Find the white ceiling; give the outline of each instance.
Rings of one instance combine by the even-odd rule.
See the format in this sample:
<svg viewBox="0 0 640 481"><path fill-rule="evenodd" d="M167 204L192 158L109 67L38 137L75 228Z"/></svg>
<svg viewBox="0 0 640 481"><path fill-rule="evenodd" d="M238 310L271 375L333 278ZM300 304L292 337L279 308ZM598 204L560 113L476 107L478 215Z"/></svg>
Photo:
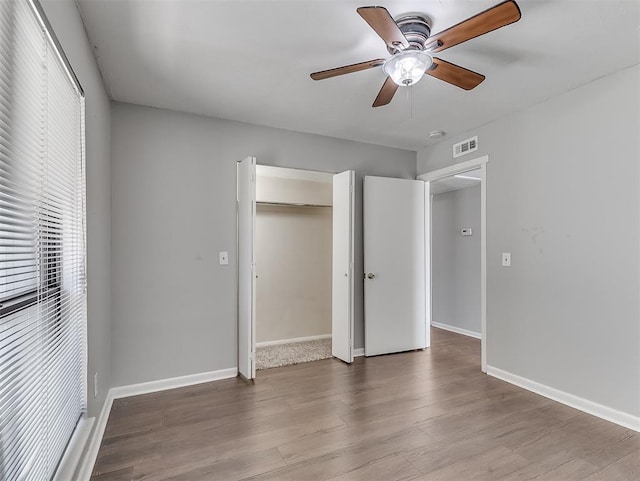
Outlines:
<svg viewBox="0 0 640 481"><path fill-rule="evenodd" d="M430 183L430 194L435 195L443 193L472 187L480 184L481 181L480 176L480 169L476 169L434 181Z"/></svg>
<svg viewBox="0 0 640 481"><path fill-rule="evenodd" d="M389 57L383 42L355 11L358 6L369 5L365 0L77 0L110 95L115 100L324 135L415 150L434 142L427 139L431 130L443 130L449 135L465 131L639 62L639 0L518 0L522 13L521 21L439 53L441 58L487 75L486 81L469 93L428 76L412 88L401 88L390 105L374 109L371 105L386 76L380 68L315 82L308 77L311 72L377 58ZM432 18L434 34L496 4L499 0L423 0L383 2L393 16L414 11L424 12Z"/></svg>

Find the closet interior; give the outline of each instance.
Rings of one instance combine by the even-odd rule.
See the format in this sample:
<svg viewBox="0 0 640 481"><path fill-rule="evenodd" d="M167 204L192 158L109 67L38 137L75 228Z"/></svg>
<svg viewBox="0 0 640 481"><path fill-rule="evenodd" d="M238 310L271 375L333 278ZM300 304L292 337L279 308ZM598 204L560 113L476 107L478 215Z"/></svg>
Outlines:
<svg viewBox="0 0 640 481"><path fill-rule="evenodd" d="M331 357L332 273L332 222L333 174L327 173L258 165L256 169L256 216L255 239L256 283L256 366L258 370L327 358Z"/></svg>

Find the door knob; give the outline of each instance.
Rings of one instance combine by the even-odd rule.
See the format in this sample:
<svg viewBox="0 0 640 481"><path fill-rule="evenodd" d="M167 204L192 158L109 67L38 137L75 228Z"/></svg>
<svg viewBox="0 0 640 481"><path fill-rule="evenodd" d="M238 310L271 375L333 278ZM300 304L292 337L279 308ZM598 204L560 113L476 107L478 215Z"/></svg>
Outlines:
<svg viewBox="0 0 640 481"><path fill-rule="evenodd" d="M368 273L367 276L368 279L372 279L375 278L375 274L373 273Z"/></svg>

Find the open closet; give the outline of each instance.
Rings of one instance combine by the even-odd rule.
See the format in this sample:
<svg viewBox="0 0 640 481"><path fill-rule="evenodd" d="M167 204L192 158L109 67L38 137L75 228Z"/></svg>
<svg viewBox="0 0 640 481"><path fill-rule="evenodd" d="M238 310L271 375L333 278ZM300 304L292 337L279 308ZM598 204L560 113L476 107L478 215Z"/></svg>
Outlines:
<svg viewBox="0 0 640 481"><path fill-rule="evenodd" d="M333 174L257 165L256 174L255 260L256 266L256 364L257 370L332 357L331 335L332 325L332 228Z"/></svg>

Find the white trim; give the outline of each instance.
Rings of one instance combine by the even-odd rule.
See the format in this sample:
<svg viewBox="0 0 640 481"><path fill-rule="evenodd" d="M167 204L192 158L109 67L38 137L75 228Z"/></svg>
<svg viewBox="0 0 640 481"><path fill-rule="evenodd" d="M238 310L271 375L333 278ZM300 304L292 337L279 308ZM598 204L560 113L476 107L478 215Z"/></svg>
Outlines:
<svg viewBox="0 0 640 481"><path fill-rule="evenodd" d="M426 182L430 182L468 171L480 168L481 188L481 231L480 235L481 239L481 371L487 373L487 264L486 260L487 244L486 198L487 189L486 164L489 160L489 156L486 155L417 176L417 180L422 180ZM432 199L428 199L430 205Z"/></svg>
<svg viewBox="0 0 640 481"><path fill-rule="evenodd" d="M225 379L236 377L239 370L235 367L226 369L170 378L130 385L115 387L110 390L113 394L113 399L116 399L161 391L188 386L202 383Z"/></svg>
<svg viewBox="0 0 640 481"><path fill-rule="evenodd" d="M95 418L82 418L78 423L54 476L53 481L67 481L73 478L74 473L82 467L82 455L87 444Z"/></svg>
<svg viewBox="0 0 640 481"><path fill-rule="evenodd" d="M328 339L332 338L332 334L321 334L323 335L318 335L295 338L285 339L271 341L257 342L255 347L262 347L278 345L310 341Z"/></svg>
<svg viewBox="0 0 640 481"><path fill-rule="evenodd" d="M488 160L488 156L486 156L486 161L483 161L480 168L481 172L481 241L481 370L486 373L487 369L487 201L487 186L486 163Z"/></svg>
<svg viewBox="0 0 640 481"><path fill-rule="evenodd" d="M364 348L355 348L353 351L353 357L361 357L365 355L364 352Z"/></svg>
<svg viewBox="0 0 640 481"><path fill-rule="evenodd" d="M102 409L98 418L89 418L93 420L93 428L90 439L87 444L87 448L78 472L77 481L89 481L95 464L106 426L110 413L114 398L113 397L112 388L107 393Z"/></svg>
<svg viewBox="0 0 640 481"><path fill-rule="evenodd" d="M235 367L226 369L195 374L142 383L111 388L108 392L98 419L94 422L94 418L89 418L94 426L82 464L75 479L79 481L89 481L93 470L104 434L113 403L115 399L161 391L208 382L236 377L239 370Z"/></svg>
<svg viewBox="0 0 640 481"><path fill-rule="evenodd" d="M431 326L437 328L445 330L470 337L478 339L482 339L481 333L473 331L468 330L454 326L446 324L431 321Z"/></svg>
<svg viewBox="0 0 640 481"><path fill-rule="evenodd" d="M525 378L491 366L487 366L487 374L553 400L587 413L630 429L640 432L640 417L635 416L594 402Z"/></svg>
<svg viewBox="0 0 640 481"><path fill-rule="evenodd" d="M417 176L417 180L428 181L433 181L478 168L485 164L489 161L489 156L485 155L477 158L462 162L440 169L422 174Z"/></svg>
<svg viewBox="0 0 640 481"><path fill-rule="evenodd" d="M431 334L430 327L433 316L433 307L432 303L433 299L432 266L432 247L433 241L432 230L433 194L431 194L431 186L430 182L424 182L424 223L423 227L425 264L424 275L424 285L428 287L425 291L425 349L431 347Z"/></svg>

